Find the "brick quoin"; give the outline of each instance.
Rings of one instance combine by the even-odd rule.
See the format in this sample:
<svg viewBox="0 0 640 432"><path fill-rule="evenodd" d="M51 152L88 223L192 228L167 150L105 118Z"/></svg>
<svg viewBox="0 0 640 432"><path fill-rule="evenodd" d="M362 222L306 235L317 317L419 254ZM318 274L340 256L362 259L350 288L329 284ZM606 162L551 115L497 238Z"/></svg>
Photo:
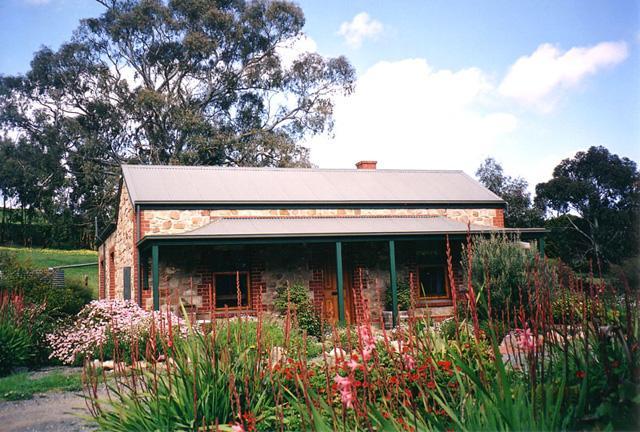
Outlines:
<svg viewBox="0 0 640 432"><path fill-rule="evenodd" d="M250 302L249 309L256 312L259 308L264 310L264 306L262 303L262 297L266 291L266 284L263 279L263 273L265 270L265 263L259 258L255 252L251 252L251 256L249 277L250 276Z"/></svg>
<svg viewBox="0 0 640 432"><path fill-rule="evenodd" d="M139 252L136 244L138 240L137 235L136 212L135 206L132 215L133 233L132 240L133 244L132 245L133 252L132 279L133 277L132 285L134 288L131 293L132 301L138 303L138 293L140 292L141 286L138 276L139 272L139 265L138 256Z"/></svg>
<svg viewBox="0 0 640 432"><path fill-rule="evenodd" d="M108 262L109 282L108 299L115 299L116 282L115 277L116 272L115 263L115 248L113 247L109 250L108 257Z"/></svg>
<svg viewBox="0 0 640 432"><path fill-rule="evenodd" d="M104 299L106 295L105 290L105 270L104 266L105 266L104 258L101 257L99 261L99 271L98 275L99 281L99 299Z"/></svg>
<svg viewBox="0 0 640 432"><path fill-rule="evenodd" d="M353 267L352 278L352 283L353 299L356 323L360 323L364 321L366 317L363 290L367 290L368 284L367 271L365 267L361 265L357 265Z"/></svg>
<svg viewBox="0 0 640 432"><path fill-rule="evenodd" d="M505 227L504 216L504 210L502 209L496 209L496 215L493 219L493 225L497 227L501 227L503 228Z"/></svg>

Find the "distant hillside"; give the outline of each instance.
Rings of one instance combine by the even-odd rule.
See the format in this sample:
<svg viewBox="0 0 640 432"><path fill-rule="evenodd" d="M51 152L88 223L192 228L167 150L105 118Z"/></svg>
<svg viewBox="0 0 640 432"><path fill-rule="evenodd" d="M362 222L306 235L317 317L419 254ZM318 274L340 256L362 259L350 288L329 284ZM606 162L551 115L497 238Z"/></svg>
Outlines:
<svg viewBox="0 0 640 432"><path fill-rule="evenodd" d="M28 263L37 268L49 268L63 265L80 264L93 262L97 262L98 256L96 251L88 250L70 250L48 249L9 247L0 246L0 252L7 252L15 254L20 261ZM65 279L83 281L85 276L88 275L88 284L97 298L98 288L98 265L85 267L64 269L65 273Z"/></svg>

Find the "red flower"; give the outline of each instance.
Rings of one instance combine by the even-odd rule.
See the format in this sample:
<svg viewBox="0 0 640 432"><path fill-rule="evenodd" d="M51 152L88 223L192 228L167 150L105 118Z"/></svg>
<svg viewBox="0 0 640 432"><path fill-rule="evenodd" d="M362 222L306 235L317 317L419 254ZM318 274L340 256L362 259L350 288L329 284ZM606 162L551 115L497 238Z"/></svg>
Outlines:
<svg viewBox="0 0 640 432"><path fill-rule="evenodd" d="M435 381L429 381L427 384L427 388L431 389L432 390L436 388L436 384Z"/></svg>
<svg viewBox="0 0 640 432"><path fill-rule="evenodd" d="M382 414L385 419L389 419L391 417L390 413L389 413L385 411L385 412L382 413Z"/></svg>
<svg viewBox="0 0 640 432"><path fill-rule="evenodd" d="M450 371L452 363L449 361L438 361L437 365L443 369L443 370Z"/></svg>
<svg viewBox="0 0 640 432"><path fill-rule="evenodd" d="M393 376L389 378L389 383L392 384L398 384L398 378L395 376Z"/></svg>
<svg viewBox="0 0 640 432"><path fill-rule="evenodd" d="M585 372L580 370L576 372L576 376L577 378L582 379L586 376L586 373Z"/></svg>

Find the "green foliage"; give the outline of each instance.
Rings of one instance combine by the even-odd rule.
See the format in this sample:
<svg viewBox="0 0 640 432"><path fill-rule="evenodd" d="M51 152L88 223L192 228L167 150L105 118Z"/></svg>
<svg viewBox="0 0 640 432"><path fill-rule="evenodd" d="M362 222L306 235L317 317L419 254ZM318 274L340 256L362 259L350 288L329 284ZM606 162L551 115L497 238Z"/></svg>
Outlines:
<svg viewBox="0 0 640 432"><path fill-rule="evenodd" d="M93 295L90 289L84 286L84 284L76 280L66 281L65 286L56 288L52 287L51 277L48 271L32 267L29 262L20 261L14 253L10 252L0 251L0 267L4 273L0 281L0 290L4 290L23 294L26 302L39 305L45 305L45 313L53 319L63 319L76 314L92 299Z"/></svg>
<svg viewBox="0 0 640 432"><path fill-rule="evenodd" d="M4 320L0 321L0 376L8 375L14 369L18 367L24 367L29 365L32 355L32 345L31 338L28 332L17 323L2 319Z"/></svg>
<svg viewBox="0 0 640 432"><path fill-rule="evenodd" d="M97 263L98 259L97 252L93 250L86 250L74 249L70 250L60 249L34 248L0 247L0 253L5 252L13 256L17 262L27 267L44 270L52 267L79 264L84 264L93 262ZM77 284L84 284L85 275L88 278L88 286L97 298L98 284L98 265L92 266L64 269L65 279L66 282ZM56 234L48 233L48 237L56 237Z"/></svg>
<svg viewBox="0 0 640 432"><path fill-rule="evenodd" d="M531 249L526 249L514 238L502 235L495 235L490 237L476 236L472 239L472 283L475 288L480 318L488 318L488 293L490 293L492 313L500 313L506 310L507 304L513 305L520 304L527 306L532 282L530 278L531 270L537 267L551 279L554 277L547 265L542 260L538 260L535 246ZM466 285L469 265L467 250L468 246L465 244L461 262Z"/></svg>
<svg viewBox="0 0 640 432"><path fill-rule="evenodd" d="M257 322L238 318L215 327L216 337L209 333L193 333L185 341L173 345L166 353L173 359L167 369L155 369L138 375L137 384L144 392L129 392L126 386L113 385L109 388L112 393L110 401L100 401L107 408L98 410L95 418L101 430L118 431L141 430L195 430L201 426L212 427L236 422L238 409L246 415L242 419L249 422L249 416L268 430L272 428L275 420L268 415L274 405L274 387L270 377L260 359L271 350L273 342L257 337ZM282 336L271 329L261 334L278 339Z"/></svg>
<svg viewBox="0 0 640 432"><path fill-rule="evenodd" d="M345 57L326 58L316 53L303 53L294 59L284 59L282 47L288 47L303 35L304 15L300 7L289 1L227 2L220 3L196 0L164 1L140 1L110 0L101 16L80 21L72 39L55 50L43 48L34 54L29 72L23 75L0 77L0 131L17 131L22 139L6 144L8 158L0 157L0 193L18 201L24 208L38 210L58 227L82 226L81 242L91 241L94 217L105 227L116 205L117 173L112 168L123 162L165 164L253 166L309 166L308 149L299 144L306 137L332 130L334 96L352 93L356 73ZM136 71L135 76L124 78L126 70ZM59 205L70 200L71 206Z"/></svg>
<svg viewBox="0 0 640 432"><path fill-rule="evenodd" d="M81 374L77 372L72 373L52 372L40 377L34 377L28 373L23 373L15 374L0 379L0 400L16 400L31 399L35 393L43 393L51 391L78 391L82 389L82 385Z"/></svg>
<svg viewBox="0 0 640 432"><path fill-rule="evenodd" d="M278 288L274 304L277 311L281 314L285 315L289 311L295 316L298 326L312 336L321 336L321 326L320 319L315 309L307 287L301 284L294 284L291 286L285 286Z"/></svg>
<svg viewBox="0 0 640 432"><path fill-rule="evenodd" d="M2 272L0 279L0 293L7 293L7 295L18 295L29 310L37 310L38 312L30 315L27 322L19 322L29 335L31 347L28 366L37 366L50 363L49 355L50 349L45 337L64 322L79 312L92 298L92 292L81 283L73 280L67 281L64 287L52 288L50 275L47 271L31 267L28 260L19 260L13 251L0 250L0 268Z"/></svg>
<svg viewBox="0 0 640 432"><path fill-rule="evenodd" d="M411 305L411 300L410 287L408 282L400 280L398 280L397 285L397 292L398 310L406 311L410 309ZM392 310L393 301L392 300L392 292L390 287L388 287L385 292L385 304L386 310Z"/></svg>
<svg viewBox="0 0 640 432"><path fill-rule="evenodd" d="M512 177L504 174L502 166L493 158L486 158L479 167L476 172L476 176L483 185L506 201L507 205L505 209L505 225L508 227L531 227L540 226L543 221L541 211L533 206L528 188L528 183L521 177Z"/></svg>
<svg viewBox="0 0 640 432"><path fill-rule="evenodd" d="M635 161L610 153L605 147L590 147L586 152L580 151L572 158L565 159L555 167L552 180L536 185L536 204L546 211L552 211L562 215L565 230L557 232L555 241L560 244L565 240L563 233L567 234L566 238L577 246L579 241L582 246L568 249L558 246L557 251L564 261L574 266L582 266L590 259L595 262L599 261L605 266L611 263L619 263L625 258L638 255L640 240L640 176Z"/></svg>

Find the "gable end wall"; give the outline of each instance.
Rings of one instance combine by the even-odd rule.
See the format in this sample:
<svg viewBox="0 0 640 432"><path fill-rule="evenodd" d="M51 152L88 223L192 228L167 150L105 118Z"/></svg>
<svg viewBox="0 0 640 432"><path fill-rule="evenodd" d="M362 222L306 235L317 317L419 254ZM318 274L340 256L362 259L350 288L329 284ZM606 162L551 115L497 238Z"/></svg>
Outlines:
<svg viewBox="0 0 640 432"><path fill-rule="evenodd" d="M123 277L124 267L131 267L131 299L135 301L137 297L137 270L135 264L137 258L135 244L135 211L130 199L126 184L123 183L119 203L116 229L104 242L99 248L99 259L104 259L104 267L102 267L99 275L100 281L104 280L104 289L99 294L100 298L116 299L122 299L124 295L124 282ZM111 266L110 253L114 254L113 268ZM112 286L116 288L112 291L107 288Z"/></svg>

